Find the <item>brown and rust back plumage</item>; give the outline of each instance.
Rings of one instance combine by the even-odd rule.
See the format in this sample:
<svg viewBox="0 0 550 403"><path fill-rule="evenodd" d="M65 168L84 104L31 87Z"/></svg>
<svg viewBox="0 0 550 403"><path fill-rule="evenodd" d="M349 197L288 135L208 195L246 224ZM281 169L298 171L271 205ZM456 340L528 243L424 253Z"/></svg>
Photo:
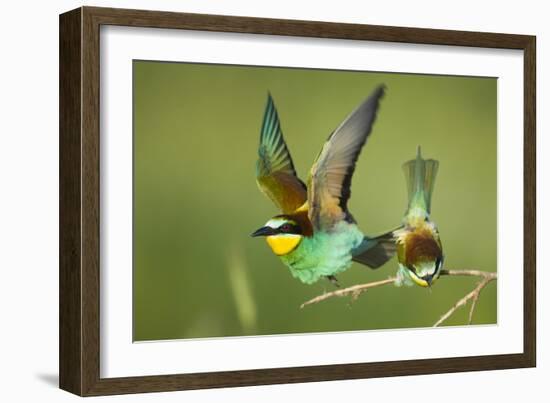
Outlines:
<svg viewBox="0 0 550 403"><path fill-rule="evenodd" d="M442 258L442 245L438 234L434 227L428 223L424 223L415 228L405 230L398 237L397 251L399 262L407 267L412 267L422 261L435 261Z"/></svg>

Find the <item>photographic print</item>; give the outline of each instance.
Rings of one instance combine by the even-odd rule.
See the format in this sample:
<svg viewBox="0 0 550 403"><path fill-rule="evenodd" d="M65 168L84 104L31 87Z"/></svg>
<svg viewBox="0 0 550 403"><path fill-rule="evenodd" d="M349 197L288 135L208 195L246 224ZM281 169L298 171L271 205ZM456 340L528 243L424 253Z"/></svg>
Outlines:
<svg viewBox="0 0 550 403"><path fill-rule="evenodd" d="M81 7L60 15L60 133L59 346L60 388L84 396L197 389L533 367L536 363L536 185L536 37L523 35L89 7Z"/></svg>
<svg viewBox="0 0 550 403"><path fill-rule="evenodd" d="M525 35L104 8L82 7L60 15L60 285L59 346L60 388L84 396L305 382L533 367L536 363L536 147L536 37Z"/></svg>
<svg viewBox="0 0 550 403"><path fill-rule="evenodd" d="M136 341L400 329L453 325L493 325L497 323L497 78L475 77L191 63L133 60L133 334Z"/></svg>

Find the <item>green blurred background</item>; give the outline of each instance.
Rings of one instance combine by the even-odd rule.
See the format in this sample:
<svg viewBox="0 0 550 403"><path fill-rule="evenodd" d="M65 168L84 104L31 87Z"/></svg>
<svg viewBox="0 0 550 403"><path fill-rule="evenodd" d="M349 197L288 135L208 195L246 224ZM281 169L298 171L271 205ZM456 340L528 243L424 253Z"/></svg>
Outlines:
<svg viewBox="0 0 550 403"><path fill-rule="evenodd" d="M425 157L439 159L440 167L432 203L432 218L440 229L448 269L475 268L488 271L496 271L496 112L497 79L438 76L134 61L134 341L150 340L418 327L430 326L477 283L477 278L442 277L431 290L418 287L386 287L373 289L351 304L349 299L337 298L301 309L299 304L334 287L324 280L307 286L292 278L288 270L262 240L249 235L279 211L256 189L255 166L260 129L268 90L273 95L284 133L298 172L303 181L329 133L381 82L388 86L371 137L361 155L354 176L349 207L365 234L377 234L399 225L406 206L406 188L401 164L415 155L417 145L421 145ZM376 271L355 264L338 278L343 287L394 276L398 266L395 258ZM474 316L474 324L497 323L497 283L492 283L483 291ZM445 325L463 325L467 322L468 308L461 308Z"/></svg>

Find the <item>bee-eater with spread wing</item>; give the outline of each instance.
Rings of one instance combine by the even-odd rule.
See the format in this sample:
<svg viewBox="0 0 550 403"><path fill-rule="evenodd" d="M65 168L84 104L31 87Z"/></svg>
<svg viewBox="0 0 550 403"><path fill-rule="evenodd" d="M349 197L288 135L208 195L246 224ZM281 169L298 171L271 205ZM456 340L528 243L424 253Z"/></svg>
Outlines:
<svg viewBox="0 0 550 403"><path fill-rule="evenodd" d="M307 186L298 178L282 132L276 108L269 94L260 135L259 158L256 165L257 182L261 191L269 197L282 212L268 221L263 227L254 232L251 236L265 236L268 244L272 250L289 268L292 275L308 285L323 277L338 285L335 275L349 268L353 260L377 269L395 254L396 246L392 232L373 238L364 236L347 208L352 177L359 154L371 131L376 115L380 100L384 94L384 87L380 86L339 125L328 138L311 169Z"/></svg>
<svg viewBox="0 0 550 403"><path fill-rule="evenodd" d="M408 207L403 221L404 227L395 232L399 265L397 285L404 283L409 285L413 282L423 287L429 287L437 280L440 274L444 259L440 237L436 226L430 219L431 197L438 168L438 161L431 159L426 160L422 158L420 147L418 147L416 158L403 164L403 168L406 178L408 189Z"/></svg>

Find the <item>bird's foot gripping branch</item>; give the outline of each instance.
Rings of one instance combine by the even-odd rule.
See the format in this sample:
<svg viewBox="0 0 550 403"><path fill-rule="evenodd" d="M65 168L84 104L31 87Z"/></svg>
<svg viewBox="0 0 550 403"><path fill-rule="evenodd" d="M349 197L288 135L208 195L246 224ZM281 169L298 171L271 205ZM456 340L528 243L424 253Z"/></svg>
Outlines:
<svg viewBox="0 0 550 403"><path fill-rule="evenodd" d="M471 304L468 319L468 324L471 324L475 308L481 293L488 284L497 279L497 273L477 270L442 270L440 276L461 276L478 277L480 280L474 289L456 302L452 307L437 320L433 326L436 327L440 325L452 315L461 307L471 301ZM356 300L360 295L370 289L387 285L393 284L399 279L395 276L387 279L368 283L360 284L322 294L307 301L302 304L301 309L308 305L315 304L334 297L351 297L352 301Z"/></svg>

